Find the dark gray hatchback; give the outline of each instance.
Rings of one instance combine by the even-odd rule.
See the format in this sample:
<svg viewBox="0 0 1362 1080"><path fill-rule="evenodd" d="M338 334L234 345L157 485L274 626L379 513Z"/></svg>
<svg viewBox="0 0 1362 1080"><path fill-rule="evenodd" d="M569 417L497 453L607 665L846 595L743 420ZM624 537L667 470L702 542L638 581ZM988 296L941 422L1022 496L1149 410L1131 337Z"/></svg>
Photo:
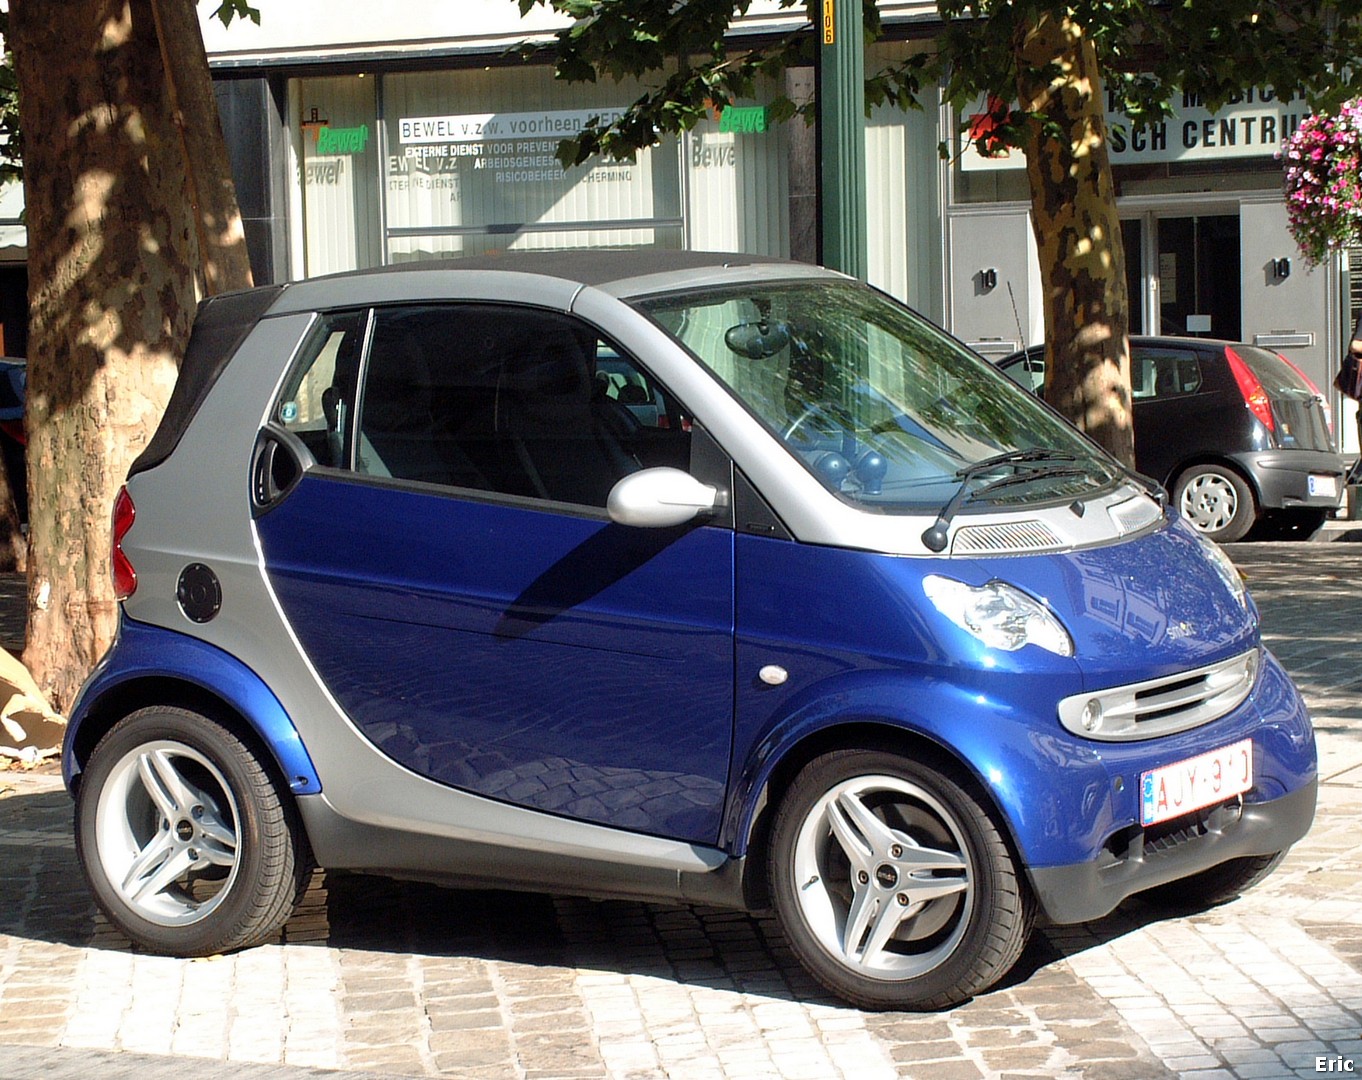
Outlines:
<svg viewBox="0 0 1362 1080"><path fill-rule="evenodd" d="M1131 372L1137 469L1168 486L1182 515L1217 543L1241 540L1257 523L1264 534L1310 536L1342 501L1348 460L1334 450L1332 419L1325 396L1300 369L1280 355L1250 344L1174 337L1132 337ZM1040 395L1045 378L1043 344L1005 357L998 365L1011 379Z"/></svg>

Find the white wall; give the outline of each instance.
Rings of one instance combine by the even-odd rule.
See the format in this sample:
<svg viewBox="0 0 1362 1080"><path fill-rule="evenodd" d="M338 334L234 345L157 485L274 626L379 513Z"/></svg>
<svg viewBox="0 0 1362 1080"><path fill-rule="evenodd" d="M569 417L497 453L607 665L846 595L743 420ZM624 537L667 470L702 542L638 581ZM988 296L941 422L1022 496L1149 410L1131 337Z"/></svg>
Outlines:
<svg viewBox="0 0 1362 1080"><path fill-rule="evenodd" d="M212 16L215 3L205 0L198 8L210 61L218 64L322 54L336 58L373 53L392 54L438 48L455 50L503 47L528 36L545 35L571 21L540 6L521 19L516 0L405 0L379 5L370 0L253 0L261 13L260 26L236 19L228 29ZM782 8L776 0L754 0L747 16L735 23L735 31L769 32L792 29L807 22L803 7ZM935 4L921 1L881 0L882 17L886 22L935 15Z"/></svg>

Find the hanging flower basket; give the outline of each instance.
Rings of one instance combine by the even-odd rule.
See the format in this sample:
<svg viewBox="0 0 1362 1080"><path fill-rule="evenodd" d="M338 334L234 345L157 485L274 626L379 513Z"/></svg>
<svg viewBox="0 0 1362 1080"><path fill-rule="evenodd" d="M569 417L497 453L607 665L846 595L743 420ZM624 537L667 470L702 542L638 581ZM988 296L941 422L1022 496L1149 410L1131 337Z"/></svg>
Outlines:
<svg viewBox="0 0 1362 1080"><path fill-rule="evenodd" d="M1289 229L1307 261L1316 265L1324 261L1332 251L1362 243L1362 98L1345 103L1337 115L1314 115L1307 117L1284 144L1282 152Z"/></svg>

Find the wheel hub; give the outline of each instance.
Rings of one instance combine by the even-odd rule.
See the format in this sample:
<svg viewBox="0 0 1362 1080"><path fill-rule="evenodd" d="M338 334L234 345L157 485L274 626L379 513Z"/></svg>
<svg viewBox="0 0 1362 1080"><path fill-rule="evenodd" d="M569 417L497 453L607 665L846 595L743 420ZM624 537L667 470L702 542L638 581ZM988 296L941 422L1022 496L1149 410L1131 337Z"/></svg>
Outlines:
<svg viewBox="0 0 1362 1080"><path fill-rule="evenodd" d="M855 777L834 787L816 803L804 821L795 849L795 880L809 885L798 893L805 919L831 955L860 974L889 981L916 977L940 965L960 941L974 903L973 870L957 823L941 804L918 786L894 776Z"/></svg>

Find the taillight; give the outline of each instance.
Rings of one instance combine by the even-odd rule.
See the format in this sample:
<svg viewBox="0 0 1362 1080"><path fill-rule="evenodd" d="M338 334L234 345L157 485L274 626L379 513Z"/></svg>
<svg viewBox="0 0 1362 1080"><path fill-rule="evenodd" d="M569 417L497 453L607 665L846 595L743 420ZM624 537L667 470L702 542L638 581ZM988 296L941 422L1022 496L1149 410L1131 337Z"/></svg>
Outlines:
<svg viewBox="0 0 1362 1080"><path fill-rule="evenodd" d="M1298 366L1284 355L1277 353L1276 355L1295 372L1306 384L1319 402L1323 412L1331 438L1333 433L1331 408L1326 397L1321 392L1318 387L1308 375Z"/></svg>
<svg viewBox="0 0 1362 1080"><path fill-rule="evenodd" d="M1247 406L1269 431L1275 433L1275 425L1268 396L1258 378L1232 348L1226 347L1225 351L1226 357L1240 391Z"/></svg>
<svg viewBox="0 0 1362 1080"><path fill-rule="evenodd" d="M112 571L115 595L118 600L125 600L133 594L137 585L137 574L122 547L122 542L131 528L135 519L135 506L125 487L121 487L114 504L113 517Z"/></svg>

